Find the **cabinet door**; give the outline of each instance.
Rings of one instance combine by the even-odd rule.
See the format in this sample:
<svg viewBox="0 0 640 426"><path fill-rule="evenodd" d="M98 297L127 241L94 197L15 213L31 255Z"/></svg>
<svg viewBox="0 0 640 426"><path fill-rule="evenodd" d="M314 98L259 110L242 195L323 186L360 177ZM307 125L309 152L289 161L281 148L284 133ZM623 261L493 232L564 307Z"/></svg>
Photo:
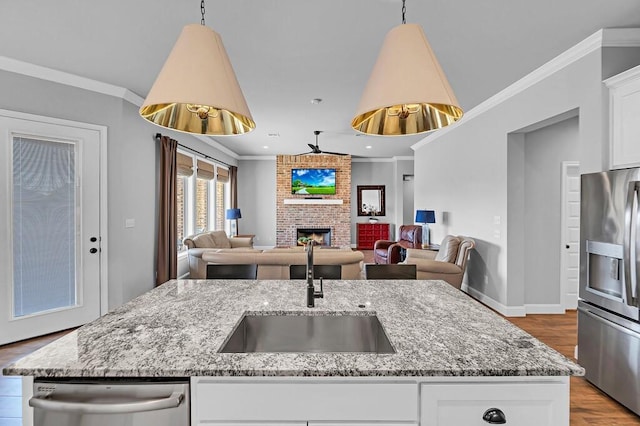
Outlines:
<svg viewBox="0 0 640 426"><path fill-rule="evenodd" d="M418 386L412 383L323 383L301 382L293 383L264 381L257 383L244 382L240 383L219 383L205 379L198 379L196 386L192 385L192 418L202 423L225 422L302 422L306 421L371 422L416 422L418 413Z"/></svg>
<svg viewBox="0 0 640 426"><path fill-rule="evenodd" d="M486 426L491 424L482 418L487 411L494 408L500 410L504 415L507 425L530 426L569 426L569 384L555 383L544 384L530 383L496 383L494 384L435 384L423 385L421 391L421 426Z"/></svg>
<svg viewBox="0 0 640 426"><path fill-rule="evenodd" d="M640 166L640 120L637 118L640 117L640 68L632 70L635 76L631 76L619 83L619 85L611 87L610 98L611 168L624 168L636 166Z"/></svg>

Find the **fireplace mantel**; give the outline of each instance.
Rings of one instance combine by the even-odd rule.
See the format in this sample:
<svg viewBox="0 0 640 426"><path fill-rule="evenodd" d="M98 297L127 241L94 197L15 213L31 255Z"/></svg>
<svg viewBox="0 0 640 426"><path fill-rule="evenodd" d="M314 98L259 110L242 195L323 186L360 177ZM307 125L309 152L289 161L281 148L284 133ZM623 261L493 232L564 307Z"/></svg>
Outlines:
<svg viewBox="0 0 640 426"><path fill-rule="evenodd" d="M285 204L316 204L335 205L339 205L343 204L343 199L313 199L295 198L293 199L284 199L283 202Z"/></svg>

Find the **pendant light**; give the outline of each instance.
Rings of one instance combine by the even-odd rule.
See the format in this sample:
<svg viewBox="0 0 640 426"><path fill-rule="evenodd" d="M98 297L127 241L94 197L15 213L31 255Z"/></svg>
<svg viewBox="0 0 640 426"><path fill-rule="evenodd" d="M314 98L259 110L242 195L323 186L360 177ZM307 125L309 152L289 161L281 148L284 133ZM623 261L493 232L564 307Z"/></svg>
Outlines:
<svg viewBox="0 0 640 426"><path fill-rule="evenodd" d="M416 24L406 24L405 14L406 10L405 0L402 0L402 24L390 30L386 37L351 124L353 129L362 133L374 135L397 136L423 133L444 127L460 119L463 113L442 69L439 64L421 27Z"/></svg>
<svg viewBox="0 0 640 426"><path fill-rule="evenodd" d="M219 34L206 26L204 21L205 9L204 0L201 0L201 23L185 26L139 111L140 115L147 120L162 127L189 133L218 136L243 134L249 132L256 127Z"/></svg>

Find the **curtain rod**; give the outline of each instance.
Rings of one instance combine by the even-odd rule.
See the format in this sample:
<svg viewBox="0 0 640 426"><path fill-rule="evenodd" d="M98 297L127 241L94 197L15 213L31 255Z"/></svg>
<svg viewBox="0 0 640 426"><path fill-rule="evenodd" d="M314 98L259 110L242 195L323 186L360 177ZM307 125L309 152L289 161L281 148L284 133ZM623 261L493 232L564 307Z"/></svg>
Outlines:
<svg viewBox="0 0 640 426"><path fill-rule="evenodd" d="M178 146L185 149L189 150L204 157L206 159L210 159L227 166L232 168L232 165L222 161L216 158L200 152L194 149L184 145L178 143ZM159 132L155 134L155 139L158 140L163 136Z"/></svg>

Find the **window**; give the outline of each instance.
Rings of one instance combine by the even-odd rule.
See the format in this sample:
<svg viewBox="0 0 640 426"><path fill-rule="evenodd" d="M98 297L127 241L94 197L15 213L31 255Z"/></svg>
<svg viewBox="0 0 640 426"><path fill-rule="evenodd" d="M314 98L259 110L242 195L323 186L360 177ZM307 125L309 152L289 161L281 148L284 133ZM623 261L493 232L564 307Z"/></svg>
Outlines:
<svg viewBox="0 0 640 426"><path fill-rule="evenodd" d="M187 248L181 242L188 236L210 230L226 230L225 215L226 208L229 204L229 185L228 170L188 153L178 151L177 162L177 171L176 194L178 251L183 251Z"/></svg>

